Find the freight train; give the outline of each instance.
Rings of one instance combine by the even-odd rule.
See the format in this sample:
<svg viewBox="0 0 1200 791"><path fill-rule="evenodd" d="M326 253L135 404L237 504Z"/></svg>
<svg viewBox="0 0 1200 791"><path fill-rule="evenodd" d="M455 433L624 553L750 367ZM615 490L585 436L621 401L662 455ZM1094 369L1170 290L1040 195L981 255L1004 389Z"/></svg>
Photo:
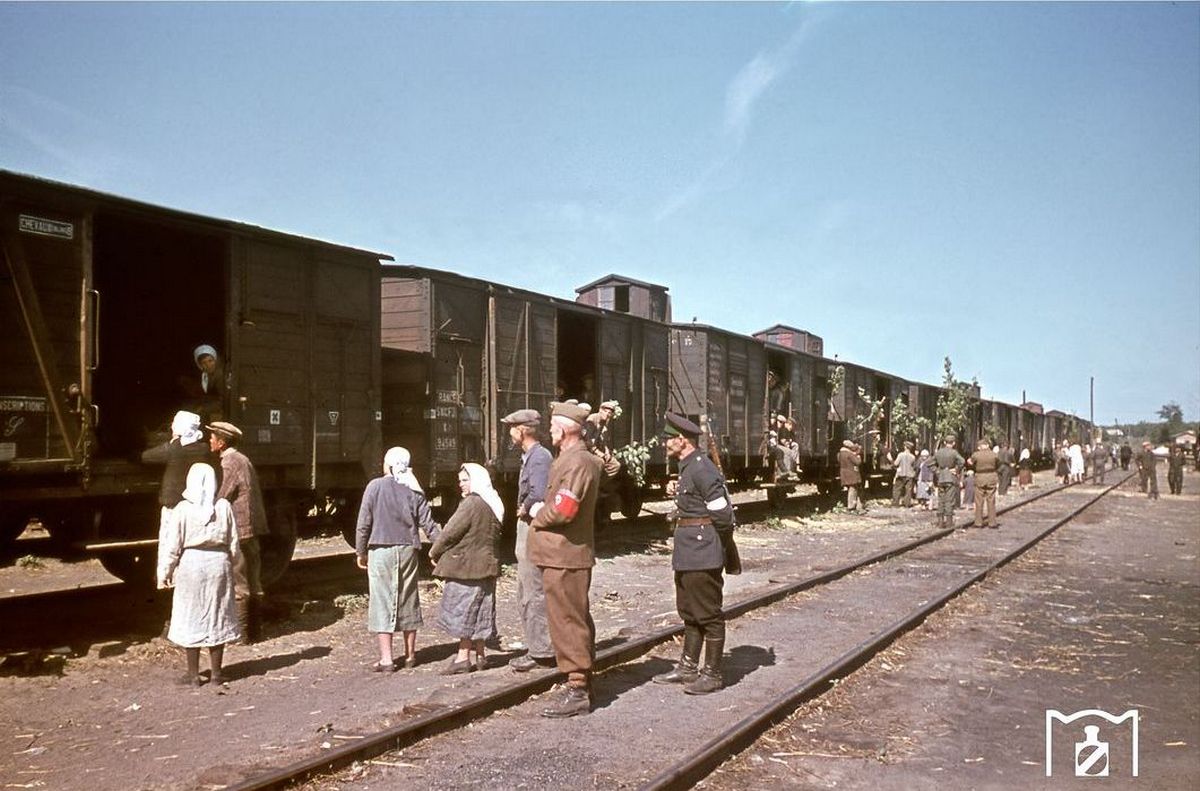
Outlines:
<svg viewBox="0 0 1200 791"><path fill-rule="evenodd" d="M673 322L668 287L612 274L578 288L574 299L562 299L436 269L392 264L388 255L153 205L0 170L0 549L38 519L61 548L96 554L108 570L126 581L150 579L156 550L156 494L162 471L139 462L140 451L159 440L175 409L190 406L183 383L199 376L191 351L203 343L217 348L222 367L216 413L244 429L243 449L257 466L272 529L264 547L264 576L276 577L290 560L299 522L315 514L336 513L351 522L364 483L378 472L384 447L407 446L431 496L452 503L459 463L488 462L501 488L514 488L519 460L498 420L511 411L565 397L620 401L622 413L612 426L612 446L641 448L644 465L621 472L611 507L632 517L669 474L656 434L668 409L702 424L731 481L782 497L792 486L773 486L765 427L775 413L794 420L802 480L832 489L840 440L854 436L864 445L867 474L878 473L884 449L899 440L893 405L903 398L912 416L905 435L932 448L939 388L825 356L821 337L783 324L747 336L703 324ZM1043 455L1067 436L1088 437L1092 426L1069 415L980 399L976 390L961 438L968 445L984 434Z"/></svg>

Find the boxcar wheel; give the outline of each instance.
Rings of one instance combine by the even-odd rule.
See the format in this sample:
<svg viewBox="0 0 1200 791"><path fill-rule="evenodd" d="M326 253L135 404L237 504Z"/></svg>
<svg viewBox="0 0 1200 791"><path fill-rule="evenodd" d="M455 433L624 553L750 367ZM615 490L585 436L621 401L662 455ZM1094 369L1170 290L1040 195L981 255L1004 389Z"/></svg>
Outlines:
<svg viewBox="0 0 1200 791"><path fill-rule="evenodd" d="M140 588L153 588L156 582L156 550L152 547L127 550L114 550L100 553L98 559L105 570L127 584Z"/></svg>

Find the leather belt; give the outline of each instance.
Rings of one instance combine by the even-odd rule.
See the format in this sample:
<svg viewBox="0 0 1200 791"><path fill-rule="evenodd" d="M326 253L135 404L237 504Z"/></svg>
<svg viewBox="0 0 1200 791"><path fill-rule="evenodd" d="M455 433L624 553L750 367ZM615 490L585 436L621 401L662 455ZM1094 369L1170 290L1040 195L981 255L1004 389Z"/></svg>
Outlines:
<svg viewBox="0 0 1200 791"><path fill-rule="evenodd" d="M712 524L712 519L708 517L682 517L677 520L676 525L679 526L700 526Z"/></svg>

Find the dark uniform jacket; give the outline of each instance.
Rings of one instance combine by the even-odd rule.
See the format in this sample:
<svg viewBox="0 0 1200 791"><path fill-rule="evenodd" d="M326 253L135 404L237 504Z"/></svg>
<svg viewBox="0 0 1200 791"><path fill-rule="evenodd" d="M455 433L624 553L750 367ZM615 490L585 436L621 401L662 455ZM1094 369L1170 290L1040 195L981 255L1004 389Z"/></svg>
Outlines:
<svg viewBox="0 0 1200 791"><path fill-rule="evenodd" d="M680 461L678 486L675 501L680 522L675 526L672 566L675 571L698 571L724 568L725 552L717 527L725 528L729 518L730 507L723 478L710 459L697 449ZM709 510L708 503L719 498L726 498L726 507L718 511ZM698 519L709 520L707 524L686 525L681 522Z"/></svg>
<svg viewBox="0 0 1200 791"><path fill-rule="evenodd" d="M860 455L848 447L844 447L839 450L838 457L840 469L839 479L842 486L856 486L862 482L859 466L862 460Z"/></svg>
<svg viewBox="0 0 1200 791"><path fill-rule="evenodd" d="M546 490L550 468L553 460L551 452L539 443L531 446L522 456L522 464L518 481L517 516L526 520L534 505L543 501Z"/></svg>
<svg viewBox="0 0 1200 791"><path fill-rule="evenodd" d="M1139 471L1143 469L1153 474L1158 460L1152 449L1139 451L1136 456L1136 461Z"/></svg>
<svg viewBox="0 0 1200 791"><path fill-rule="evenodd" d="M999 468L1011 467L1014 461L1014 451L1010 448L1002 447L997 454Z"/></svg>
<svg viewBox="0 0 1200 791"><path fill-rule="evenodd" d="M956 483L958 479L957 474L966 462L956 449L948 447L943 447L934 452L933 461L936 471L938 484Z"/></svg>
<svg viewBox="0 0 1200 791"><path fill-rule="evenodd" d="M975 485L997 485L999 461L996 453L989 449L975 451L971 457L971 462L975 472Z"/></svg>
<svg viewBox="0 0 1200 791"><path fill-rule="evenodd" d="M182 501L189 469L194 463L205 463L216 467L215 472L220 473L221 467L216 461L207 443L199 441L183 446L176 437L168 442L146 450L142 454L141 459L142 463L166 465L159 493L159 502L163 507L173 508Z"/></svg>
<svg viewBox="0 0 1200 791"><path fill-rule="evenodd" d="M471 494L462 500L455 512L440 532L430 551L430 559L436 564L432 573L443 579L469 580L484 579L497 576L499 572L498 554L501 526L491 507L478 494Z"/></svg>
<svg viewBox="0 0 1200 791"><path fill-rule="evenodd" d="M527 551L530 561L541 567L568 569L591 568L594 564L594 520L599 484L602 474L601 461L590 452L582 438L577 444L559 454L551 465L542 507L530 523L532 529L528 538Z"/></svg>

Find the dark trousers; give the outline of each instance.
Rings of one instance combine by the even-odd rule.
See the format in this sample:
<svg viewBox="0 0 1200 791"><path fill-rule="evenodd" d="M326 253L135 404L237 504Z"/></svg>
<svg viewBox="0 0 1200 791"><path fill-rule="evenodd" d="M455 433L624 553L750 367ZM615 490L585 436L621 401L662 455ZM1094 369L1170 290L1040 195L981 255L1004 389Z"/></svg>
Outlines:
<svg viewBox="0 0 1200 791"><path fill-rule="evenodd" d="M1129 466L1129 459L1125 458L1121 458L1120 462L1122 471L1127 471Z"/></svg>
<svg viewBox="0 0 1200 791"><path fill-rule="evenodd" d="M1182 481L1183 477L1182 473L1182 469L1178 470L1172 470L1168 471L1168 481L1170 492L1177 495L1182 494Z"/></svg>
<svg viewBox="0 0 1200 791"><path fill-rule="evenodd" d="M1140 470L1140 483L1141 491L1146 492L1150 499L1158 499L1159 493L1158 494L1157 474L1156 470L1152 468L1144 468Z"/></svg>
<svg viewBox="0 0 1200 791"><path fill-rule="evenodd" d="M588 687L595 653L595 627L590 611L588 595L592 573L592 568L568 569L541 567L549 632L559 671L565 673L571 686Z"/></svg>
<svg viewBox="0 0 1200 791"><path fill-rule="evenodd" d="M725 624L723 612L723 581L721 569L696 571L676 571L674 575L677 610L685 625L698 628L705 638L725 638Z"/></svg>
<svg viewBox="0 0 1200 791"><path fill-rule="evenodd" d="M1012 480L1012 467L1008 465L1001 465L998 470L998 493L1001 495L1006 495Z"/></svg>
<svg viewBox="0 0 1200 791"><path fill-rule="evenodd" d="M899 505L903 499L903 507L910 507L912 500L914 477L896 477L893 483L892 492L892 505Z"/></svg>
<svg viewBox="0 0 1200 791"><path fill-rule="evenodd" d="M957 505L958 489L958 484L955 480L954 482L938 483L938 510L939 520L945 520L948 526L952 526L954 518L954 510Z"/></svg>
<svg viewBox="0 0 1200 791"><path fill-rule="evenodd" d="M1095 463L1093 468L1092 483L1103 484L1105 480L1106 468L1106 464L1102 463Z"/></svg>

